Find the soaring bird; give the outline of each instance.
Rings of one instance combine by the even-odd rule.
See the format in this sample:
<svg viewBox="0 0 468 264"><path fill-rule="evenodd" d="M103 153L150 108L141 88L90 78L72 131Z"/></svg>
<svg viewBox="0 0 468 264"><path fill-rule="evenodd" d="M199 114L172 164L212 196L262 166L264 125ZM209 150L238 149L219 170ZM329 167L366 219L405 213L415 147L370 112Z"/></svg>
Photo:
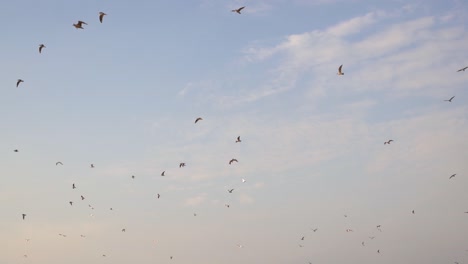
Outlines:
<svg viewBox="0 0 468 264"><path fill-rule="evenodd" d="M380 253L380 250L377 250L377 253Z"/></svg>
<svg viewBox="0 0 468 264"><path fill-rule="evenodd" d="M235 143L241 142L240 136L238 136L235 142L237 142Z"/></svg>
<svg viewBox="0 0 468 264"><path fill-rule="evenodd" d="M135 179L135 176L133 175L130 177L133 179Z"/></svg>
<svg viewBox="0 0 468 264"><path fill-rule="evenodd" d="M184 167L185 167L186 164L184 163L180 163L179 166L179 168Z"/></svg>
<svg viewBox="0 0 468 264"><path fill-rule="evenodd" d="M88 24L82 21L78 21L77 24L73 24L73 26L77 29L85 29L81 26L84 24L84 25L88 25Z"/></svg>
<svg viewBox="0 0 468 264"><path fill-rule="evenodd" d="M412 214L415 214L415 210L412 210Z"/></svg>
<svg viewBox="0 0 468 264"><path fill-rule="evenodd" d="M63 165L63 163L59 161L60 162L56 162L56 166L60 164L61 165Z"/></svg>
<svg viewBox="0 0 468 264"><path fill-rule="evenodd" d="M338 69L338 71L337 75L344 75L344 73L342 71L342 66L344 65L340 65Z"/></svg>
<svg viewBox="0 0 468 264"><path fill-rule="evenodd" d="M26 214L22 214L22 219L25 220Z"/></svg>
<svg viewBox="0 0 468 264"><path fill-rule="evenodd" d="M198 117L197 119L196 117L195 123L197 123L199 121L204 120L200 117Z"/></svg>
<svg viewBox="0 0 468 264"><path fill-rule="evenodd" d="M362 243L362 246L364 246L364 240Z"/></svg>
<svg viewBox="0 0 468 264"><path fill-rule="evenodd" d="M21 79L18 79L16 85L16 87L18 87L20 83L25 82Z"/></svg>
<svg viewBox="0 0 468 264"><path fill-rule="evenodd" d="M161 176L165 176L165 172L164 170L161 174Z"/></svg>
<svg viewBox="0 0 468 264"><path fill-rule="evenodd" d="M242 183L245 183L247 181L244 179L242 179Z"/></svg>
<svg viewBox="0 0 468 264"><path fill-rule="evenodd" d="M99 19L101 24L103 20L103 18L106 14L107 16L107 14L103 12L99 12Z"/></svg>
<svg viewBox="0 0 468 264"><path fill-rule="evenodd" d="M468 69L468 66L463 68L462 68L457 71L457 72L466 71L464 70Z"/></svg>
<svg viewBox="0 0 468 264"><path fill-rule="evenodd" d="M368 238L373 239L376 237L373 236Z"/></svg>
<svg viewBox="0 0 468 264"><path fill-rule="evenodd" d="M233 189L228 189L228 192L231 193L235 190Z"/></svg>
<svg viewBox="0 0 468 264"><path fill-rule="evenodd" d="M238 160L234 158L229 161L229 165L231 165L233 161L234 162L238 162Z"/></svg>
<svg viewBox="0 0 468 264"><path fill-rule="evenodd" d="M157 197L158 200L160 198L160 194L158 192Z"/></svg>
<svg viewBox="0 0 468 264"><path fill-rule="evenodd" d="M351 229L346 229L346 232L353 232L353 230Z"/></svg>
<svg viewBox="0 0 468 264"><path fill-rule="evenodd" d="M443 101L453 102L451 101L453 100L455 96L452 96L450 99L446 100Z"/></svg>
<svg viewBox="0 0 468 264"><path fill-rule="evenodd" d="M237 12L235 13L241 14L241 10L242 10L246 7L244 6L242 7L241 7L237 9L232 10L232 12Z"/></svg>
<svg viewBox="0 0 468 264"><path fill-rule="evenodd" d="M81 200L84 200L85 198L85 197L81 195Z"/></svg>
<svg viewBox="0 0 468 264"><path fill-rule="evenodd" d="M94 164L91 164L90 167L93 168L95 167Z"/></svg>
<svg viewBox="0 0 468 264"><path fill-rule="evenodd" d="M40 44L39 47L39 53L41 53L43 48L47 47L43 44Z"/></svg>
<svg viewBox="0 0 468 264"><path fill-rule="evenodd" d="M388 144L389 144L395 140L389 139L391 140L389 140L383 143L385 144L383 145Z"/></svg>
<svg viewBox="0 0 468 264"><path fill-rule="evenodd" d="M229 204L225 204L225 205L228 209L230 206Z"/></svg>
<svg viewBox="0 0 468 264"><path fill-rule="evenodd" d="M305 239L304 235L301 239L302 240L304 240Z"/></svg>
<svg viewBox="0 0 468 264"><path fill-rule="evenodd" d="M125 228L120 231L125 232L126 232L126 229Z"/></svg>
<svg viewBox="0 0 468 264"><path fill-rule="evenodd" d="M456 176L456 174L452 174L449 178L450 179Z"/></svg>
<svg viewBox="0 0 468 264"><path fill-rule="evenodd" d="M317 228L311 230L314 232L315 232L319 229Z"/></svg>
<svg viewBox="0 0 468 264"><path fill-rule="evenodd" d="M74 183L72 185L72 189L75 189L76 187Z"/></svg>
<svg viewBox="0 0 468 264"><path fill-rule="evenodd" d="M85 238L87 236L83 235L79 235L83 238Z"/></svg>
<svg viewBox="0 0 468 264"><path fill-rule="evenodd" d="M72 200L71 202L70 200L69 203L72 207L73 203Z"/></svg>
<svg viewBox="0 0 468 264"><path fill-rule="evenodd" d="M173 259L173 256L170 256L170 259Z"/></svg>
<svg viewBox="0 0 468 264"><path fill-rule="evenodd" d="M18 149L15 149L14 152L19 152Z"/></svg>

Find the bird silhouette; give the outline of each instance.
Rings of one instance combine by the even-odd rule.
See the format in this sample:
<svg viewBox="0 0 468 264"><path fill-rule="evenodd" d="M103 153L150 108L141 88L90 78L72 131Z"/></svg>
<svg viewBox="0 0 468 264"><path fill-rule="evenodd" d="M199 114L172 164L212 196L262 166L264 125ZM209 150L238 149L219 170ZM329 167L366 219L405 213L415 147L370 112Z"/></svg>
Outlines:
<svg viewBox="0 0 468 264"><path fill-rule="evenodd" d="M161 174L161 176L165 176L165 172L164 170Z"/></svg>
<svg viewBox="0 0 468 264"><path fill-rule="evenodd" d="M91 164L90 167L93 168L95 167L94 164Z"/></svg>
<svg viewBox="0 0 468 264"><path fill-rule="evenodd" d="M450 99L446 100L443 101L453 102L451 101L453 100L455 96L452 96Z"/></svg>
<svg viewBox="0 0 468 264"><path fill-rule="evenodd" d="M415 210L412 210L412 214L415 214Z"/></svg>
<svg viewBox="0 0 468 264"><path fill-rule="evenodd" d="M235 142L237 143L242 142L240 138L240 136L238 136Z"/></svg>
<svg viewBox="0 0 468 264"><path fill-rule="evenodd" d="M301 236L301 240L304 240L305 239L304 235L302 238Z"/></svg>
<svg viewBox="0 0 468 264"><path fill-rule="evenodd" d="M364 240L362 243L362 246L364 246Z"/></svg>
<svg viewBox="0 0 468 264"><path fill-rule="evenodd" d="M21 79L18 79L16 85L16 87L18 87L20 83L25 82Z"/></svg>
<svg viewBox="0 0 468 264"><path fill-rule="evenodd" d="M63 165L63 163L59 161L60 162L56 162L56 166L60 164L61 165Z"/></svg>
<svg viewBox="0 0 468 264"><path fill-rule="evenodd" d="M384 145L389 144L395 140L389 139L391 140L389 140L385 142L384 141Z"/></svg>
<svg viewBox="0 0 468 264"><path fill-rule="evenodd" d="M377 253L380 253L380 250L377 250Z"/></svg>
<svg viewBox="0 0 468 264"><path fill-rule="evenodd" d="M85 197L81 195L81 200L84 200L85 198Z"/></svg>
<svg viewBox="0 0 468 264"><path fill-rule="evenodd" d="M242 179L242 183L245 183L247 181L244 179Z"/></svg>
<svg viewBox="0 0 468 264"><path fill-rule="evenodd" d="M453 174L448 178L450 179L454 178L456 175L457 174Z"/></svg>
<svg viewBox="0 0 468 264"><path fill-rule="evenodd" d="M368 238L373 239L376 237L373 236Z"/></svg>
<svg viewBox="0 0 468 264"><path fill-rule="evenodd" d="M19 150L17 149L15 149L14 152L19 152Z"/></svg>
<svg viewBox="0 0 468 264"><path fill-rule="evenodd" d="M466 71L464 70L468 69L468 66L463 68L462 68L457 71L457 72Z"/></svg>
<svg viewBox="0 0 468 264"><path fill-rule="evenodd" d="M344 75L344 72L343 74L342 69L343 65L340 65L338 69L338 71L337 75Z"/></svg>
<svg viewBox="0 0 468 264"><path fill-rule="evenodd" d="M234 162L238 162L238 160L234 158L229 161L229 165L230 165Z"/></svg>
<svg viewBox="0 0 468 264"><path fill-rule="evenodd" d="M317 228L311 230L314 232L315 232L319 229Z"/></svg>
<svg viewBox="0 0 468 264"><path fill-rule="evenodd" d="M228 209L230 206L229 204L225 204L225 205Z"/></svg>
<svg viewBox="0 0 468 264"><path fill-rule="evenodd" d="M107 16L107 14L103 12L99 12L99 20L101 24L103 22L103 18L106 14Z"/></svg>
<svg viewBox="0 0 468 264"><path fill-rule="evenodd" d="M179 166L179 168L185 167L187 165L184 163L180 163Z"/></svg>
<svg viewBox="0 0 468 264"><path fill-rule="evenodd" d="M84 24L84 25L88 25L87 23L82 21L79 21L75 24L72 25L77 29L85 29L81 26Z"/></svg>
<svg viewBox="0 0 468 264"><path fill-rule="evenodd" d="M74 183L72 185L72 189L75 189L76 187Z"/></svg>
<svg viewBox="0 0 468 264"><path fill-rule="evenodd" d="M231 193L235 190L233 189L228 189L228 192Z"/></svg>
<svg viewBox="0 0 468 264"><path fill-rule="evenodd" d="M135 176L133 175L130 177L133 179L135 179Z"/></svg>
<svg viewBox="0 0 468 264"><path fill-rule="evenodd" d="M353 230L351 229L346 229L346 232L353 232Z"/></svg>
<svg viewBox="0 0 468 264"><path fill-rule="evenodd" d="M43 48L47 47L43 44L40 44L39 47L39 53L41 53Z"/></svg>
<svg viewBox="0 0 468 264"><path fill-rule="evenodd" d="M26 214L22 214L22 219L25 220Z"/></svg>
<svg viewBox="0 0 468 264"><path fill-rule="evenodd" d="M204 120L200 117L198 117L197 119L196 117L195 124L199 121Z"/></svg>
<svg viewBox="0 0 468 264"><path fill-rule="evenodd" d="M125 232L126 232L126 229L125 228L120 231Z"/></svg>
<svg viewBox="0 0 468 264"><path fill-rule="evenodd" d="M158 200L160 198L160 194L158 192L157 197Z"/></svg>
<svg viewBox="0 0 468 264"><path fill-rule="evenodd" d="M232 10L232 12L237 12L235 13L241 14L241 10L242 10L246 7L244 6L242 7L241 7L237 9Z"/></svg>
<svg viewBox="0 0 468 264"><path fill-rule="evenodd" d="M69 203L72 207L73 203L72 200L71 202L70 200Z"/></svg>

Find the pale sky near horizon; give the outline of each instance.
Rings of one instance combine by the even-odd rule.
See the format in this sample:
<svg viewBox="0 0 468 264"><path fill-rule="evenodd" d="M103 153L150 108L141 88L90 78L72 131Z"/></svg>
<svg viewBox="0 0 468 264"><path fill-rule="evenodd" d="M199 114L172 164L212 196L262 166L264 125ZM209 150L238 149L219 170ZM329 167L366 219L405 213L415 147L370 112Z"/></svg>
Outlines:
<svg viewBox="0 0 468 264"><path fill-rule="evenodd" d="M468 71L456 72L468 64L468 1L275 0L105 1L22 0L5 2L0 9L1 44L0 55L0 121L0 178L0 264L195 263L288 263L293 264L348 263L371 264L420 263L468 263L468 93ZM83 30L72 27L79 19L87 23ZM98 20L99 11L107 13L102 24ZM246 5L241 15L230 11ZM335 74L342 63L344 75ZM38 48L42 42L46 46L39 55ZM229 166L232 157L240 161ZM24 80L17 89L16 79ZM204 118L194 125L196 117Z"/></svg>

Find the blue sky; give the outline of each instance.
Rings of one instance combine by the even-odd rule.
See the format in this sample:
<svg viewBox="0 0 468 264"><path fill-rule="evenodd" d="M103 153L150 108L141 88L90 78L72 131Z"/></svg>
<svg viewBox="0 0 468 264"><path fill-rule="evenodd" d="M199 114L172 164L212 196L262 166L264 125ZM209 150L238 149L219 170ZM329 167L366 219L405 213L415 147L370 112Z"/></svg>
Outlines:
<svg viewBox="0 0 468 264"><path fill-rule="evenodd" d="M456 71L468 65L467 3L460 1L261 0L257 1L74 1L45 0L41 1L11 1L0 8L2 47L0 51L0 103L1 137L0 233L0 263L210 263L435 263L468 263L468 196L467 192L468 122L468 73ZM82 31L72 27L79 19L88 23ZM240 16L230 10L246 5ZM102 24L98 20L99 11L107 13ZM42 42L46 46L40 55L37 48ZM335 74L342 63L344 76ZM17 78L25 81L16 89ZM227 164L234 157L239 163ZM204 119L194 125L197 116ZM452 102L443 101L455 95ZM382 142L393 139L389 146ZM242 143L234 143L238 135Z"/></svg>

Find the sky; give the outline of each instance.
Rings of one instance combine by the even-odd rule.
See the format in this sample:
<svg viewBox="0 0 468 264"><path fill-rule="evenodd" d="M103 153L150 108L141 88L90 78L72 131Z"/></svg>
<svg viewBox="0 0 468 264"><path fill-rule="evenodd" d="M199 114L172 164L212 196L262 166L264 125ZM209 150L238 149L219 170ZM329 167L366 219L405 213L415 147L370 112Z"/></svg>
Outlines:
<svg viewBox="0 0 468 264"><path fill-rule="evenodd" d="M437 1L303 0L205 0L173 1L23 0L5 2L0 10L1 43L0 56L0 147L1 182L0 187L0 263L96 264L101 263L289 263L293 264L348 263L468 263L468 111L468 71L456 71L468 65L468 2L460 0ZM82 30L72 27L79 19L87 23ZM245 6L240 15L230 11ZM107 14L100 24L99 11ZM341 64L344 75L336 75ZM47 46L39 53L39 44ZM25 81L16 87L18 78Z"/></svg>

